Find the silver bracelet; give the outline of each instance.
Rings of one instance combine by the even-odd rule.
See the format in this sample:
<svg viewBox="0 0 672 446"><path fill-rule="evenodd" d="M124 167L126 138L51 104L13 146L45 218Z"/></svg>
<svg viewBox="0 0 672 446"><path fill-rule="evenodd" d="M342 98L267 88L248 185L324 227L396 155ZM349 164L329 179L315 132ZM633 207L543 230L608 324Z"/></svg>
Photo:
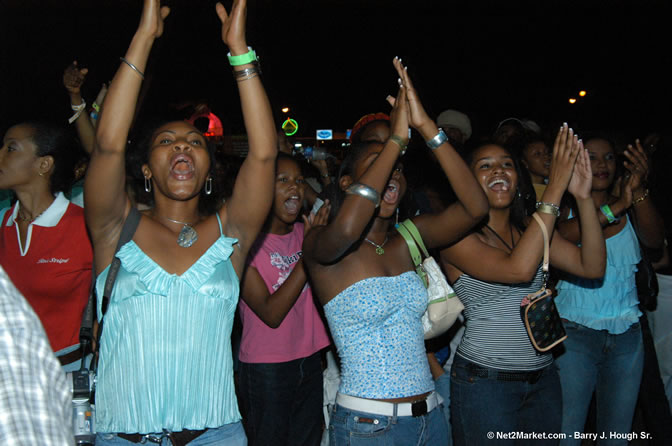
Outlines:
<svg viewBox="0 0 672 446"><path fill-rule="evenodd" d="M124 57L120 57L120 60L127 65L137 73L138 73L143 80L145 79L145 77L144 73L137 68L134 64L129 61Z"/></svg>
<svg viewBox="0 0 672 446"><path fill-rule="evenodd" d="M365 185L361 183L354 183L346 189L346 194L353 195L358 195L370 201L374 204L376 208L379 207L380 201L380 196L378 192L374 189L369 186Z"/></svg>
<svg viewBox="0 0 672 446"><path fill-rule="evenodd" d="M540 212L545 213L559 217L560 215L560 207L557 205L553 203L547 202L536 202L536 209Z"/></svg>
<svg viewBox="0 0 672 446"><path fill-rule="evenodd" d="M251 78L254 73L256 75L261 74L261 69L258 62L253 62L252 67L239 70L233 70L234 79L238 80L242 78Z"/></svg>
<svg viewBox="0 0 672 446"><path fill-rule="evenodd" d="M427 146L432 150L435 150L448 140L448 138L443 129L439 128L439 131L436 136L426 141Z"/></svg>

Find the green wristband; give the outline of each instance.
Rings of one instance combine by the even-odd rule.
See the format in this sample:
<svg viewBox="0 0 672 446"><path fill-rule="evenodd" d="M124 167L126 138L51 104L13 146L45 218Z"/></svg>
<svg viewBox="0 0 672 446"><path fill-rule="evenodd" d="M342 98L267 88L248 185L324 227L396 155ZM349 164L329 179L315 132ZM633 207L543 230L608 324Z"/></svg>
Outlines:
<svg viewBox="0 0 672 446"><path fill-rule="evenodd" d="M619 220L619 219L615 217L609 206L605 204L600 207L600 210L607 219L608 223L610 224L615 222Z"/></svg>
<svg viewBox="0 0 672 446"><path fill-rule="evenodd" d="M229 61L231 66L238 66L248 64L257 60L256 52L252 48L248 46L248 52L244 54L240 55L233 56L230 52L227 55Z"/></svg>

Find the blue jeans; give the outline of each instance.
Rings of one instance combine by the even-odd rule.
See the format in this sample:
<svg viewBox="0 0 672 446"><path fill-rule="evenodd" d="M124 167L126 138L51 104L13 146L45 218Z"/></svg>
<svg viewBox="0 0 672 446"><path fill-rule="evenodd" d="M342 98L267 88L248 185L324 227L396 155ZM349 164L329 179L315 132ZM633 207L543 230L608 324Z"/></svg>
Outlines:
<svg viewBox="0 0 672 446"><path fill-rule="evenodd" d="M344 408L336 404L332 413L329 428L329 446L418 446L422 445L433 446L447 446L448 436L443 413L440 405L428 413L419 417L405 416L397 417L372 414Z"/></svg>
<svg viewBox="0 0 672 446"><path fill-rule="evenodd" d="M205 433L188 443L188 446L213 446L217 445L236 446L246 446L247 442L244 430L240 421L236 423L228 424L221 427L208 429ZM113 433L97 433L95 442L96 446L128 446L137 444L121 438ZM161 446L171 446L170 439L164 438L161 443ZM147 442L144 444L157 444L155 443Z"/></svg>
<svg viewBox="0 0 672 446"><path fill-rule="evenodd" d="M451 372L451 410L453 437L456 445L462 446L504 444L550 444L557 444L558 440L536 438L516 440L497 438L497 433L521 432L530 435L546 433L559 434L561 425L561 409L562 405L560 383L556 367L552 364L542 371L536 382L498 380L495 376L481 377L471 370L472 362L456 355ZM486 369L494 374L496 369Z"/></svg>
<svg viewBox="0 0 672 446"><path fill-rule="evenodd" d="M443 399L443 405L442 409L446 423L447 429L447 437L448 441L447 446L453 446L452 429L451 421L450 416L450 373L445 373L435 380L436 391Z"/></svg>
<svg viewBox="0 0 672 446"><path fill-rule="evenodd" d="M556 362L562 386L563 404L563 414L562 431L568 434L562 445L580 445L580 439L569 438L576 432L583 432L591 399L594 391L596 396L596 409L597 413L596 426L598 438L604 433L604 438L598 444L605 445L627 445L627 439L610 438L612 433L630 433L641 380L644 356L640 323L633 324L625 333L617 335L610 334L605 330L595 330L569 321L564 323L568 338L564 341L565 352L559 356Z"/></svg>
<svg viewBox="0 0 672 446"><path fill-rule="evenodd" d="M323 427L323 377L320 354L319 351L308 357L281 363L248 363L240 362L239 377L240 391L239 398L248 439L251 446L280 445L319 445Z"/></svg>

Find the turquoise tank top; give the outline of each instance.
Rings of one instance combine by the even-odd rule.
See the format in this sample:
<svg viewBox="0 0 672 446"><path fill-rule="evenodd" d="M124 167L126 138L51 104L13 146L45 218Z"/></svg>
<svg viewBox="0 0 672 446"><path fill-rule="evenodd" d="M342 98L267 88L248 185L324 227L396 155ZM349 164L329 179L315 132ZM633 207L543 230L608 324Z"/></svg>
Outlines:
<svg viewBox="0 0 672 446"><path fill-rule="evenodd" d="M166 429L171 431L194 430L218 427L241 420L234 389L231 338L233 319L239 296L239 281L230 259L236 239L223 236L218 214L220 237L183 275L168 274L132 241L122 246L117 255L122 262L104 320L104 329L101 341L96 396L96 427L99 432L132 433L156 433ZM96 288L101 297L110 266L97 277ZM98 320L102 318L100 298L98 304Z"/></svg>
<svg viewBox="0 0 672 446"><path fill-rule="evenodd" d="M638 264L641 258L639 245L635 231L627 217L626 223L620 232L605 240L607 255L605 276L601 279L585 279L567 275L557 285L558 295L555 300L558 311L562 317L595 330L606 330L612 334L622 334L633 324L638 322L641 315L635 279Z"/></svg>

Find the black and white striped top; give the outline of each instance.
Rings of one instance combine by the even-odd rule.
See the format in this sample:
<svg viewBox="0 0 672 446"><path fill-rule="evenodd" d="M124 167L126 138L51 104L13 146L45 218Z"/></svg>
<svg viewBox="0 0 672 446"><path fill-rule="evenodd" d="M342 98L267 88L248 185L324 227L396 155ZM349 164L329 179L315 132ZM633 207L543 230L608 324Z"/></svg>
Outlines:
<svg viewBox="0 0 672 446"><path fill-rule="evenodd" d="M538 353L532 345L521 317L520 304L525 296L540 289L543 279L543 273L540 265L535 276L531 282L516 284L509 284L484 282L463 273L454 284L454 289L465 307L466 329L456 354L481 366L499 369L529 371L540 369L552 363L552 355L548 353Z"/></svg>

